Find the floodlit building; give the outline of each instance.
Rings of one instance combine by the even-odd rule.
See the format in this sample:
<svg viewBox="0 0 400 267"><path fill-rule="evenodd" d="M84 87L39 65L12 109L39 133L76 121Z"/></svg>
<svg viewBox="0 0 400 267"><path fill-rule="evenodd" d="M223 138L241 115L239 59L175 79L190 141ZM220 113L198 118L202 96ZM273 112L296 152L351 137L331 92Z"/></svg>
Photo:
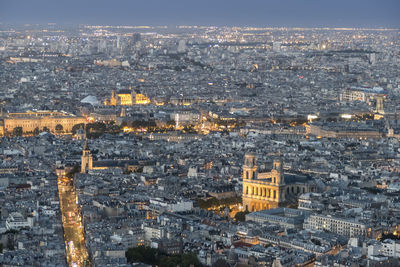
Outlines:
<svg viewBox="0 0 400 267"><path fill-rule="evenodd" d="M150 99L146 96L144 94L138 93L136 94L135 95L135 104L140 105L145 105L150 103Z"/></svg>
<svg viewBox="0 0 400 267"><path fill-rule="evenodd" d="M118 97L118 104L121 105L128 105L128 106L132 105L133 101L132 100L132 92L129 90L120 90L117 95Z"/></svg>
<svg viewBox="0 0 400 267"><path fill-rule="evenodd" d="M150 103L150 99L145 95L140 93L136 93L129 89L125 89L127 90L120 90L116 93L114 89L112 92L111 98L104 101L104 104L110 106L131 106L135 104L140 105L145 105Z"/></svg>
<svg viewBox="0 0 400 267"><path fill-rule="evenodd" d="M283 169L283 163L282 158L274 159L273 164L273 169L269 172L259 173L257 164L256 163L256 155L252 153L247 153L245 156L245 161L243 167L243 172L242 176L243 180L243 204L246 210L253 211L275 208L294 199L300 194L308 192L315 192L316 188L310 177L302 175L292 174L284 174Z"/></svg>
<svg viewBox="0 0 400 267"><path fill-rule="evenodd" d="M0 135L12 134L13 130L17 127L21 127L23 133L32 133L37 130L37 131L41 131L46 130L52 132L67 133L71 133L74 125L87 123L86 118L60 111L29 111L21 113L8 113L3 115L0 121L1 126L0 129Z"/></svg>

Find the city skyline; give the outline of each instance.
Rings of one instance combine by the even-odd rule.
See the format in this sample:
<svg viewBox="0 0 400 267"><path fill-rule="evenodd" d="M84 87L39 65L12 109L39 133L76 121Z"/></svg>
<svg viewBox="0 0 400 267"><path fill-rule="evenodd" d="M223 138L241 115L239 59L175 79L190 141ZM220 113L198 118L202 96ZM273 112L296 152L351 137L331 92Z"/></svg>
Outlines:
<svg viewBox="0 0 400 267"><path fill-rule="evenodd" d="M168 1L86 0L56 1L0 0L0 266L125 267L266 267L313 266L400 267L400 35L399 0L365 1L268 0L262 1Z"/></svg>

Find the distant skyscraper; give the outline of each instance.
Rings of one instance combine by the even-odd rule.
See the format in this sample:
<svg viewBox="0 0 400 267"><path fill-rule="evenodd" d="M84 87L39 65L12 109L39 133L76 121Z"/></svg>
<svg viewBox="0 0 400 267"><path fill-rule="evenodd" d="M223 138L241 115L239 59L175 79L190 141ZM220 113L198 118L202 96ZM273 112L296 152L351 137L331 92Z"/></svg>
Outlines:
<svg viewBox="0 0 400 267"><path fill-rule="evenodd" d="M132 51L136 49L140 43L141 39L141 34L139 33L133 33L131 37L126 40L126 47L127 51Z"/></svg>
<svg viewBox="0 0 400 267"><path fill-rule="evenodd" d="M120 49L121 45L121 36L117 36L117 48Z"/></svg>
<svg viewBox="0 0 400 267"><path fill-rule="evenodd" d="M369 62L371 65L375 65L376 61L376 54L374 53L370 53L369 56Z"/></svg>
<svg viewBox="0 0 400 267"><path fill-rule="evenodd" d="M281 50L281 42L273 42L273 51L276 52L280 52Z"/></svg>
<svg viewBox="0 0 400 267"><path fill-rule="evenodd" d="M137 43L137 42L141 41L141 34L139 33L133 33L132 37L132 41L133 43Z"/></svg>
<svg viewBox="0 0 400 267"><path fill-rule="evenodd" d="M180 53L181 53L185 52L187 47L186 46L186 41L184 40L180 40L179 42L177 51Z"/></svg>

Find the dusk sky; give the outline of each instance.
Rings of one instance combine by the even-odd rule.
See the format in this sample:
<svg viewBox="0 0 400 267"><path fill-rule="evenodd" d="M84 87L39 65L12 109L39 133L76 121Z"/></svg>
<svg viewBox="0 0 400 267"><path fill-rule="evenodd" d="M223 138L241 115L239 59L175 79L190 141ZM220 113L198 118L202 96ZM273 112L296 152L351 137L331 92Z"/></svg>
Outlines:
<svg viewBox="0 0 400 267"><path fill-rule="evenodd" d="M139 0L30 0L0 0L0 23L45 23L49 22L75 24L86 24L143 25L185 25L248 26L274 26L329 27L400 27L400 0L337 0L333 1L323 0L232 0L229 1L213 0L194 1L190 0Z"/></svg>

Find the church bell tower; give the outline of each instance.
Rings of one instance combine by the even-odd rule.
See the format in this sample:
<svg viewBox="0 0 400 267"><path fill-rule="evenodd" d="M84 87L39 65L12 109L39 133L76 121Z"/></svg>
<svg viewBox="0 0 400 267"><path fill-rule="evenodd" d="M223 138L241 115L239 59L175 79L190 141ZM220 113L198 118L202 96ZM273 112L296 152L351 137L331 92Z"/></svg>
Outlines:
<svg viewBox="0 0 400 267"><path fill-rule="evenodd" d="M87 140L85 140L84 147L82 152L81 161L81 173L86 173L88 170L93 169L93 160L90 149L89 149L88 145Z"/></svg>
<svg viewBox="0 0 400 267"><path fill-rule="evenodd" d="M273 164L273 168L271 172L273 181L274 184L281 185L285 184L284 180L283 165L283 161L281 157L274 159Z"/></svg>
<svg viewBox="0 0 400 267"><path fill-rule="evenodd" d="M245 161L243 167L243 173L242 178L245 179L256 179L257 177L257 168L258 168L256 164L256 155L253 153L246 153L245 156Z"/></svg>

